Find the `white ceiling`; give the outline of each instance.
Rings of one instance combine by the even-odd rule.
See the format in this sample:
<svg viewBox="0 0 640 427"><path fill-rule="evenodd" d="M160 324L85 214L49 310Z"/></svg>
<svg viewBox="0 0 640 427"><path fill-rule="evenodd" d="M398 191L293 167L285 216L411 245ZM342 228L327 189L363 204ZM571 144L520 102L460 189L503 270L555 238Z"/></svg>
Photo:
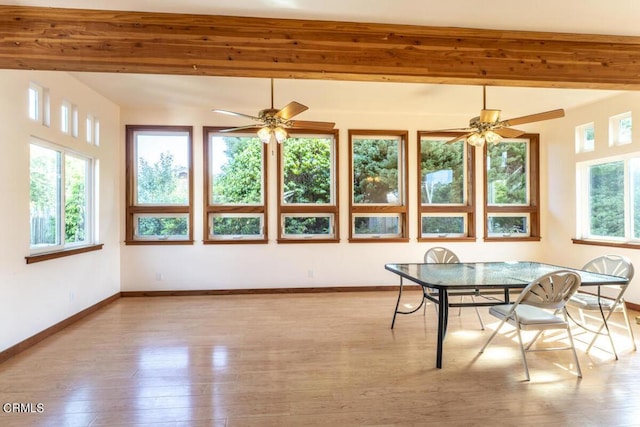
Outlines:
<svg viewBox="0 0 640 427"><path fill-rule="evenodd" d="M482 2L475 0L223 0L60 0L0 0L0 4L10 5L144 11L350 21L514 30L565 32L640 36L640 0L489 0ZM409 112L427 115L466 116L476 115L482 104L481 87L468 86L303 80L275 80L275 106L280 107L292 100L303 103L327 120L335 120L328 115L332 112L381 112L402 114ZM270 105L269 81L265 79L90 73L74 73L79 79L122 106L133 107L176 105L200 109L221 108L252 114ZM504 119L557 108L569 109L618 93L613 91L590 90L489 87L487 91L487 107L502 109ZM305 120L304 112L299 118Z"/></svg>

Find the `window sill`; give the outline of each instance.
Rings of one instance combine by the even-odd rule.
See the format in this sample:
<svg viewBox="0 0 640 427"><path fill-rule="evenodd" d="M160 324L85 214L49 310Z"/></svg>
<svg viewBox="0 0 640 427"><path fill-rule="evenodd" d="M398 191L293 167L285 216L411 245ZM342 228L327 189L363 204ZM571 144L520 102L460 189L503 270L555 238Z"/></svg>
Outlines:
<svg viewBox="0 0 640 427"><path fill-rule="evenodd" d="M371 237L365 238L356 238L352 237L349 239L349 243L404 243L409 242L409 238L395 237L385 237L375 238Z"/></svg>
<svg viewBox="0 0 640 427"><path fill-rule="evenodd" d="M125 243L127 245L193 245L195 241L191 240L126 240Z"/></svg>
<svg viewBox="0 0 640 427"><path fill-rule="evenodd" d="M640 244L636 244L624 242L616 242L608 241L594 240L580 239L574 238L572 240L573 244L591 245L598 246L612 247L632 249L640 249Z"/></svg>
<svg viewBox="0 0 640 427"><path fill-rule="evenodd" d="M95 244L92 245L69 249L67 249L51 252L41 253L28 256L25 257L27 264L31 264L44 261L70 256L78 254L100 250L103 248L104 244Z"/></svg>
<svg viewBox="0 0 640 427"><path fill-rule="evenodd" d="M203 240L202 244L206 245L227 244L267 244L269 240L265 239L214 239L210 240Z"/></svg>

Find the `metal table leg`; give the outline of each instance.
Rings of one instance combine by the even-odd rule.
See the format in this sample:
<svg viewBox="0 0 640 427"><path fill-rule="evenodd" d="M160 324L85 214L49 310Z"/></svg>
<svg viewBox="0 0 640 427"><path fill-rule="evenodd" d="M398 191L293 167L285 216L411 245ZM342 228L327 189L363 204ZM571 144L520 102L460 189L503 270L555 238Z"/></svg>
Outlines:
<svg viewBox="0 0 640 427"><path fill-rule="evenodd" d="M440 369L442 366L442 359L444 339L446 335L448 318L448 311L449 307L448 300L448 294L446 290L441 288L438 293L438 307L439 305L438 314L438 325L437 344L436 367Z"/></svg>

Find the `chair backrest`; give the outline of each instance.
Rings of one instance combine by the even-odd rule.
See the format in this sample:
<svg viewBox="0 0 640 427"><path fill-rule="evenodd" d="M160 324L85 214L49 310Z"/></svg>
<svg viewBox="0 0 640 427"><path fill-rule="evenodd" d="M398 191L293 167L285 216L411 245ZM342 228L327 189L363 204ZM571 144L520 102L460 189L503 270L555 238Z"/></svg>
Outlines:
<svg viewBox="0 0 640 427"><path fill-rule="evenodd" d="M583 270L599 273L623 277L627 277L630 281L634 275L634 268L630 260L625 257L617 255L605 255L593 259L583 266Z"/></svg>
<svg viewBox="0 0 640 427"><path fill-rule="evenodd" d="M556 310L564 307L566 303L581 285L581 281L580 277L577 273L566 270L558 270L539 277L530 282L524 289L513 305L516 305L520 303L546 309Z"/></svg>
<svg viewBox="0 0 640 427"><path fill-rule="evenodd" d="M459 259L455 253L448 249L443 247L433 247L426 251L424 255L424 263L458 263Z"/></svg>

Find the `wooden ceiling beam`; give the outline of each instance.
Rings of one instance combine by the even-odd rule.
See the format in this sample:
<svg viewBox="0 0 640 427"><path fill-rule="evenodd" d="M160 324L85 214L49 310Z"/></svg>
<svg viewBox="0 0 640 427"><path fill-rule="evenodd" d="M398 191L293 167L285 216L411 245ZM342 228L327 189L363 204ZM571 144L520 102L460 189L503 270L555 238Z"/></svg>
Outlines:
<svg viewBox="0 0 640 427"><path fill-rule="evenodd" d="M460 84L638 90L640 86L640 37L490 30L364 23L157 13L4 6L0 5L0 68L74 71L322 79L440 83Z"/></svg>

